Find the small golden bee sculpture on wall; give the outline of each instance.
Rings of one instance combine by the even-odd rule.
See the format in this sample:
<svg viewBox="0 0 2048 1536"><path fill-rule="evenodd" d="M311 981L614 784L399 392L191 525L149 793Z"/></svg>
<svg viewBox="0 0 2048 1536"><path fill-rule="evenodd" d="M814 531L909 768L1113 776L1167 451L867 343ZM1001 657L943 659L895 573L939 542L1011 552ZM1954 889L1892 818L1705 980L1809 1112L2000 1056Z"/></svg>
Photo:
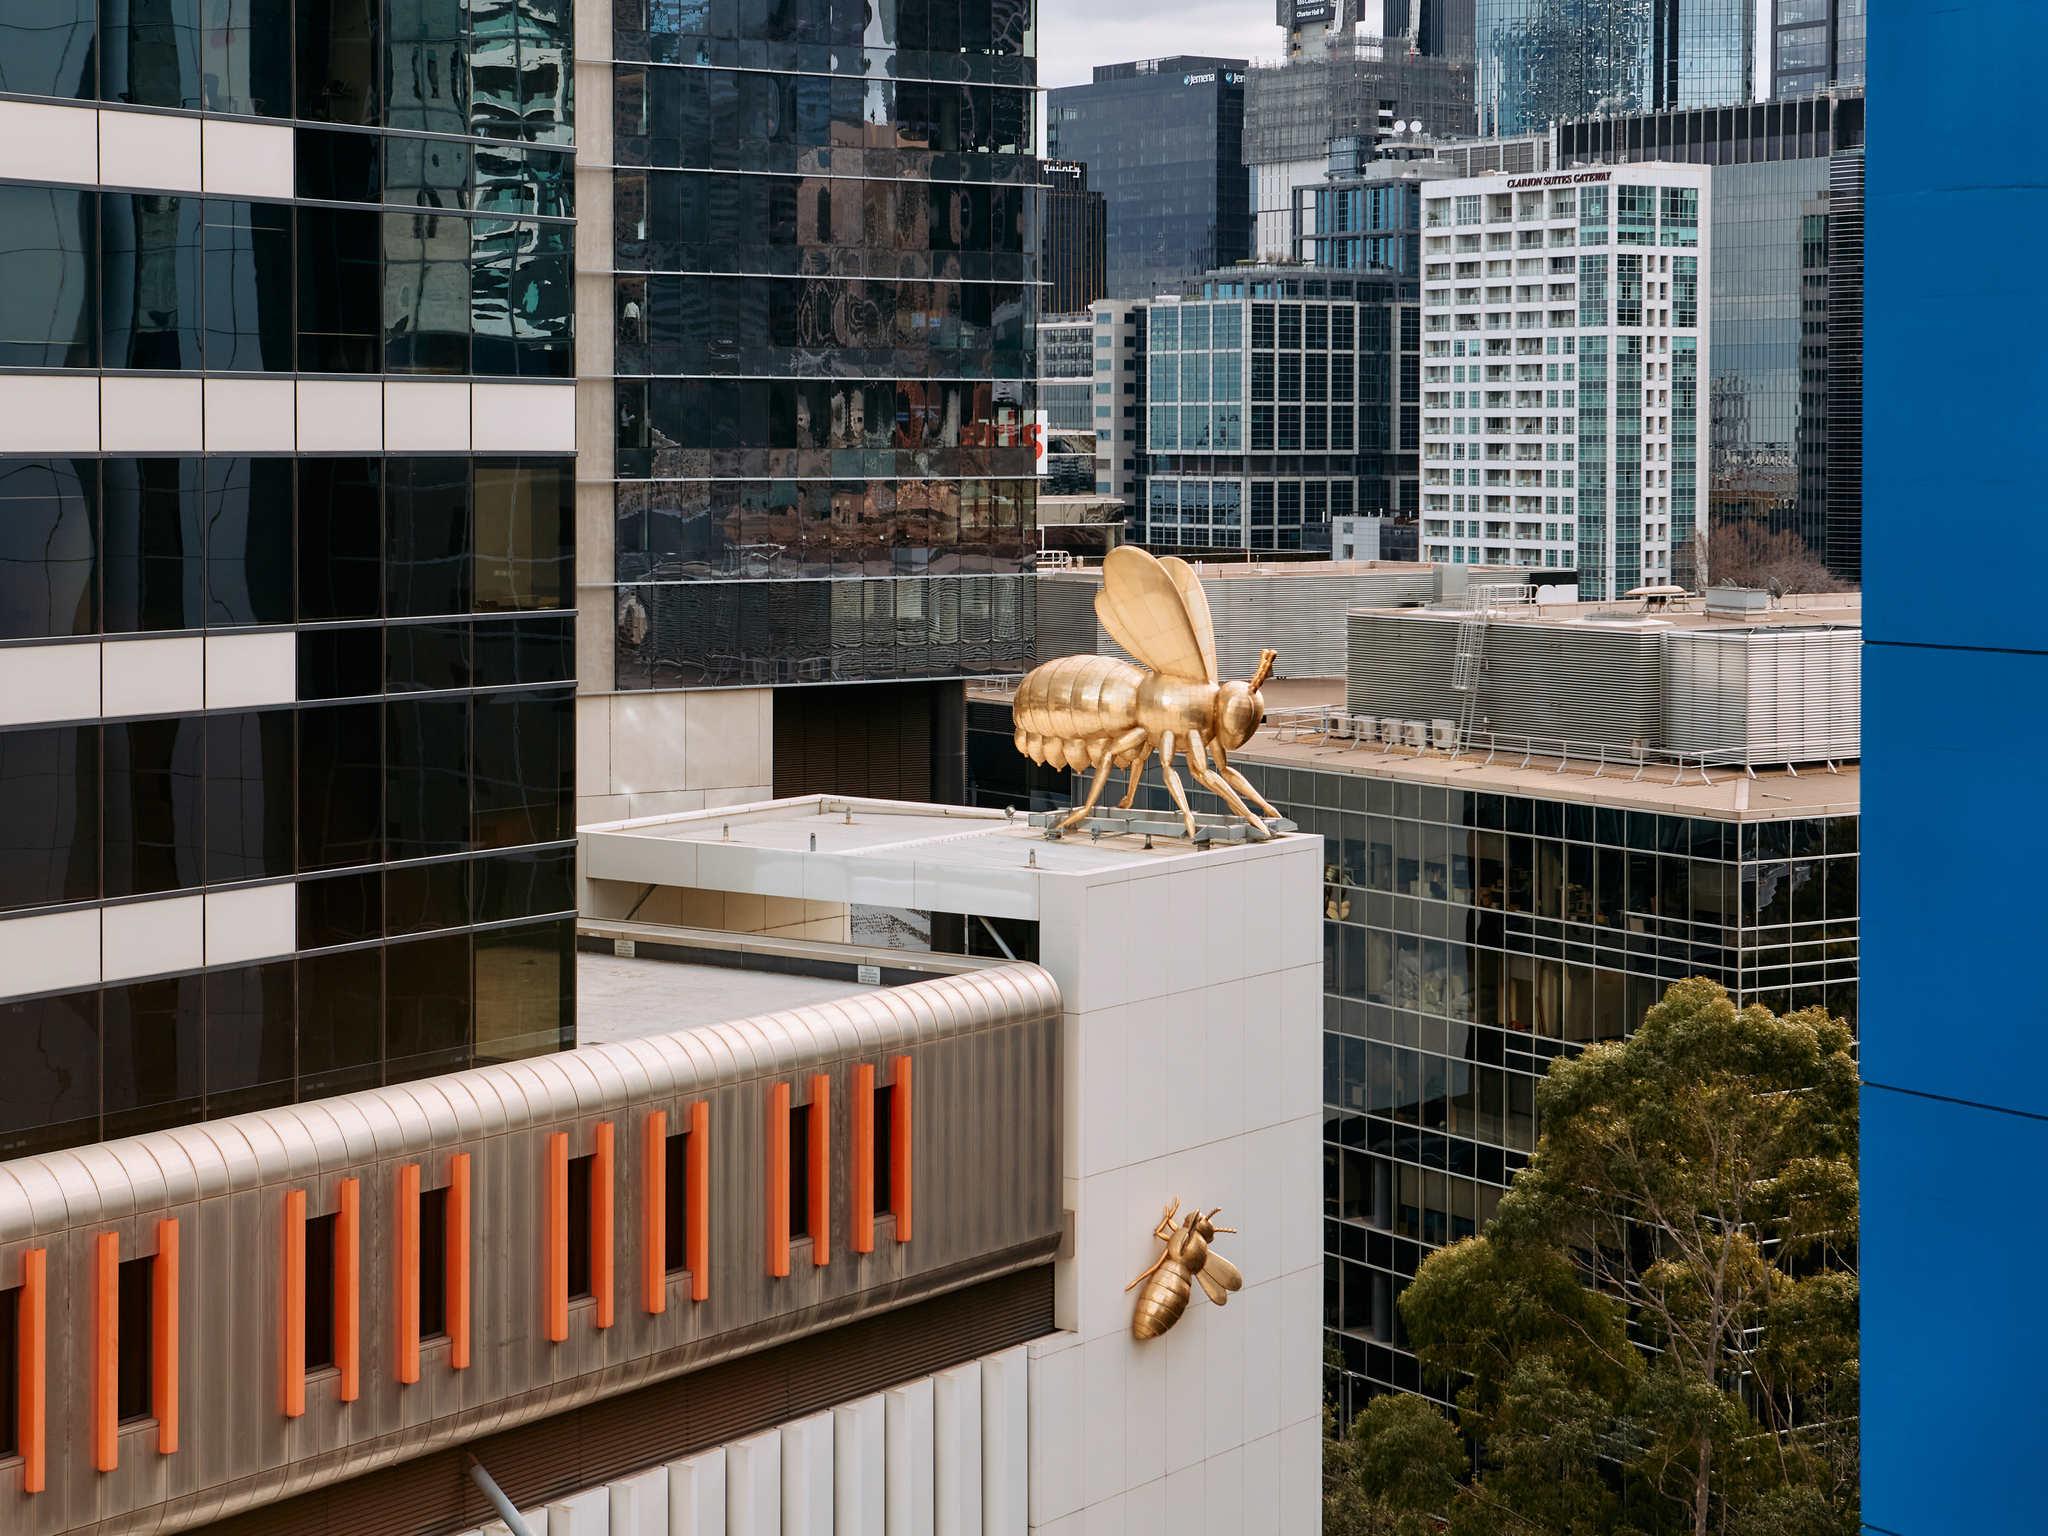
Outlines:
<svg viewBox="0 0 2048 1536"><path fill-rule="evenodd" d="M1159 1337L1175 1325L1189 1305L1196 1282L1215 1305L1225 1305L1229 1294L1242 1288L1242 1274L1233 1263L1213 1251L1211 1244L1218 1233L1234 1233L1236 1229L1213 1224L1220 1207L1203 1214L1198 1208L1178 1216L1180 1202L1177 1196L1168 1203L1152 1235L1166 1246L1159 1259L1125 1288L1126 1292L1144 1285L1133 1310L1132 1333L1138 1341Z"/></svg>

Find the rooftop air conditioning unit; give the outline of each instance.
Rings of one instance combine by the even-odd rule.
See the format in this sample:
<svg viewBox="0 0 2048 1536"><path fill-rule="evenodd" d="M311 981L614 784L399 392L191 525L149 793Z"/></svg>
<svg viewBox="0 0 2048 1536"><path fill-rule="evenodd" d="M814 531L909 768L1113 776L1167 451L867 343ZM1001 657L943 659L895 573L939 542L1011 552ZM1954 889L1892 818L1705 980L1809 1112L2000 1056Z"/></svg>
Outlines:
<svg viewBox="0 0 2048 1536"><path fill-rule="evenodd" d="M1353 732L1352 718L1342 713L1329 713L1324 716L1324 732L1328 740L1351 740Z"/></svg>
<svg viewBox="0 0 2048 1536"><path fill-rule="evenodd" d="M1397 745L1402 737L1402 721L1392 717L1381 717L1378 722L1378 738L1383 745Z"/></svg>
<svg viewBox="0 0 2048 1536"><path fill-rule="evenodd" d="M1351 717L1353 736L1358 742L1371 742L1376 739L1379 723L1377 717L1369 715L1360 715Z"/></svg>
<svg viewBox="0 0 2048 1536"><path fill-rule="evenodd" d="M1454 753L1457 749L1458 728L1455 721L1447 719L1438 719L1431 722L1432 743L1436 751Z"/></svg>
<svg viewBox="0 0 2048 1536"><path fill-rule="evenodd" d="M1429 736L1428 728L1425 722L1416 720L1402 722L1404 745L1417 750L1427 749Z"/></svg>

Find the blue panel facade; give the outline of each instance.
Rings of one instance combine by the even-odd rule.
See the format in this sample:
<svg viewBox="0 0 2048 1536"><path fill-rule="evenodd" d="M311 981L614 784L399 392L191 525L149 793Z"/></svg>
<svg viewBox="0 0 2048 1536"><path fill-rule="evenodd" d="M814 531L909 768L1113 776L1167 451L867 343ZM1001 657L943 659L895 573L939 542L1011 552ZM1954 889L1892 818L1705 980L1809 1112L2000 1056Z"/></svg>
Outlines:
<svg viewBox="0 0 2048 1536"><path fill-rule="evenodd" d="M1999 571L2033 569L2048 552L2039 504L2048 456L2037 418L2048 389L2032 252L2048 219L2048 171L2039 159L2036 61L2048 39L2048 13L2034 0L1894 0L1870 35L1865 572L1864 950L1863 1517L1869 1530L1904 1536L2041 1528L2037 1474L2041 1381L2048 1357L2037 1297L2048 1241L2025 1213L2025 1188L2048 1155L2048 1040L2038 978L2042 902L2030 887L2045 837L2031 822L2048 769L2048 731L2037 702L2048 687L2048 604L2000 588ZM1971 530L1955 551L1971 568L1965 580L1933 580L1924 556L1928 523ZM1924 132L1924 125L1969 118L1983 152L1962 156ZM1968 246L1951 283L1929 286L1929 238Z"/></svg>

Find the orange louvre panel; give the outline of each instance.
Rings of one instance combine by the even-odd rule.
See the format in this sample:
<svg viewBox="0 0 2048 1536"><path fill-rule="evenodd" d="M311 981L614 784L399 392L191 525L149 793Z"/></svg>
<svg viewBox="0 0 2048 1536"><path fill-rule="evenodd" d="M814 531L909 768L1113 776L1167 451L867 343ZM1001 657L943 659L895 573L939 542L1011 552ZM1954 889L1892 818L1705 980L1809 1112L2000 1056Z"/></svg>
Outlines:
<svg viewBox="0 0 2048 1536"><path fill-rule="evenodd" d="M790 1272L790 1214L791 1182L789 1126L792 1088L786 1083L777 1083L770 1087L766 1123L766 1188L767 1270L772 1277L786 1277Z"/></svg>
<svg viewBox="0 0 2048 1536"><path fill-rule="evenodd" d="M546 1335L553 1342L564 1342L568 1336L568 1140L566 1132L555 1132L548 1137L546 1164L544 1282Z"/></svg>
<svg viewBox="0 0 2048 1536"><path fill-rule="evenodd" d="M446 1322L450 1343L449 1368L460 1370L469 1368L471 1352L471 1276L470 1223L471 1219L470 1154L460 1153L451 1156L446 1214Z"/></svg>
<svg viewBox="0 0 2048 1536"><path fill-rule="evenodd" d="M811 1080L808 1187L810 1229L813 1239L814 1266L829 1264L830 1252L829 1222L830 1204L830 1078L816 1073Z"/></svg>
<svg viewBox="0 0 2048 1536"><path fill-rule="evenodd" d="M17 1314L18 1448L23 1461L23 1493L40 1493L45 1489L46 1413L47 1256L45 1249L33 1249L23 1253L21 1290Z"/></svg>
<svg viewBox="0 0 2048 1536"><path fill-rule="evenodd" d="M96 1237L93 1274L94 1344L91 1368L91 1441L95 1468L101 1472L112 1472L118 1467L117 1410L118 1360L118 1294L119 1234L105 1231Z"/></svg>
<svg viewBox="0 0 2048 1536"><path fill-rule="evenodd" d="M600 1329L611 1328L615 1320L614 1123L607 1121L596 1125L590 1203L591 1285L595 1303L594 1325Z"/></svg>
<svg viewBox="0 0 2048 1536"><path fill-rule="evenodd" d="M403 1384L417 1383L420 1373L420 1271L421 1249L420 1218L421 1167L416 1163L401 1164L397 1171L396 1227L394 1247L394 1379Z"/></svg>
<svg viewBox="0 0 2048 1536"><path fill-rule="evenodd" d="M896 1234L898 1242L909 1242L912 1236L913 1191L912 1098L913 1063L909 1055L898 1055L893 1061L894 1080L891 1157L892 1202L896 1218Z"/></svg>
<svg viewBox="0 0 2048 1536"><path fill-rule="evenodd" d="M691 1295L694 1302L702 1302L708 1298L708 1250L709 1178L708 1102L699 1101L690 1106L690 1137L687 1150L687 1206L686 1261L691 1273Z"/></svg>
<svg viewBox="0 0 2048 1536"><path fill-rule="evenodd" d="M157 1250L152 1272L153 1346L152 1375L152 1408L158 1422L158 1450L163 1455L175 1454L179 1450L180 1427L180 1229L177 1219L163 1219L157 1224Z"/></svg>
<svg viewBox="0 0 2048 1536"><path fill-rule="evenodd" d="M643 1306L647 1314L660 1314L666 1311L666 1159L667 1111L659 1109L650 1113L643 1125L642 1217L641 1227Z"/></svg>
<svg viewBox="0 0 2048 1536"><path fill-rule="evenodd" d="M333 1273L334 1342L338 1401L353 1402L360 1397L361 1369L361 1221L360 1180L353 1178L340 1180L334 1230Z"/></svg>
<svg viewBox="0 0 2048 1536"><path fill-rule="evenodd" d="M875 1085L875 1069L871 1063L854 1066L850 1111L851 1122L852 1208L850 1246L855 1253L872 1253L875 1214L873 1105Z"/></svg>
<svg viewBox="0 0 2048 1536"><path fill-rule="evenodd" d="M305 1413L304 1323L306 1192L302 1189L286 1191L282 1232L279 1370L282 1414L293 1419Z"/></svg>

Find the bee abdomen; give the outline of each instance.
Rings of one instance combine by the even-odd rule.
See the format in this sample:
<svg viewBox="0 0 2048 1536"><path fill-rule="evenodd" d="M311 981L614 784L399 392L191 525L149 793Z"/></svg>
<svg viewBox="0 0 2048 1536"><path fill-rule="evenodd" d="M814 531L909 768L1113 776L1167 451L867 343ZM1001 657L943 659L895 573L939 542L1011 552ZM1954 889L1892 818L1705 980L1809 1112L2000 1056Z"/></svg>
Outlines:
<svg viewBox="0 0 2048 1536"><path fill-rule="evenodd" d="M1024 735L1071 745L1114 736L1135 723L1138 688L1146 675L1138 669L1113 657L1079 655L1059 658L1040 666L1022 680L1013 703L1013 715L1022 751ZM1063 755L1068 763L1088 761L1085 749L1077 755L1070 750Z"/></svg>
<svg viewBox="0 0 2048 1536"><path fill-rule="evenodd" d="M1157 1337L1169 1330L1185 1311L1190 1299L1190 1283L1188 1273L1180 1266L1170 1261L1160 1267L1146 1283L1134 1309L1131 1332L1141 1341Z"/></svg>

